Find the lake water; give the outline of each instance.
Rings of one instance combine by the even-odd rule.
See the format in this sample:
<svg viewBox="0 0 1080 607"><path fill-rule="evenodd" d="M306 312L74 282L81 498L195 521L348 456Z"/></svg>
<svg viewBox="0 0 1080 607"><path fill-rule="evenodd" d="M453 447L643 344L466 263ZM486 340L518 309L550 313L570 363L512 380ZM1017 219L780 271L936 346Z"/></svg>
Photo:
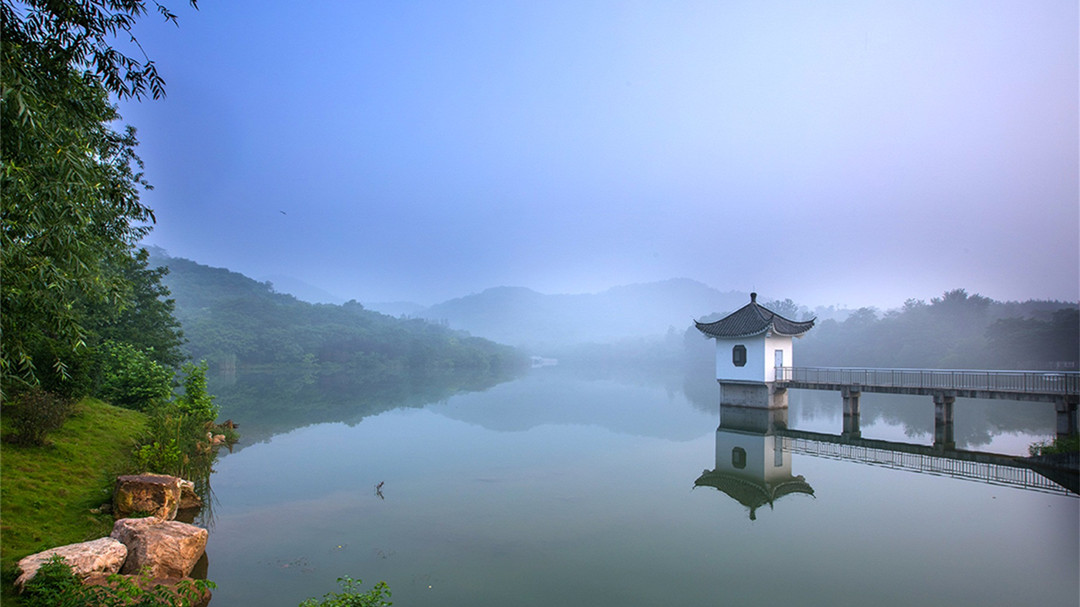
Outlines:
<svg viewBox="0 0 1080 607"><path fill-rule="evenodd" d="M395 606L427 606L848 605L1076 605L1078 601L1078 498L1061 492L1049 493L775 449L752 434L719 430L718 388L710 378L627 379L585 377L554 366L477 392L462 391L467 382L444 391L356 388L304 378L246 375L215 386L224 414L239 423L243 441L233 453L223 453L214 473L208 578L218 583L211 606L290 606L337 589L336 578L345 575L390 585ZM955 409L957 447L1024 456L1030 442L1049 439L1055 429L1052 405L958 400ZM772 457L795 489L753 509L737 499L741 491L694 485L700 476L726 466L729 443L745 439L751 463ZM862 437L929 445L933 440L933 407L929 397L891 397L863 394ZM790 428L839 434L842 426L840 394L791 390L787 423Z"/></svg>

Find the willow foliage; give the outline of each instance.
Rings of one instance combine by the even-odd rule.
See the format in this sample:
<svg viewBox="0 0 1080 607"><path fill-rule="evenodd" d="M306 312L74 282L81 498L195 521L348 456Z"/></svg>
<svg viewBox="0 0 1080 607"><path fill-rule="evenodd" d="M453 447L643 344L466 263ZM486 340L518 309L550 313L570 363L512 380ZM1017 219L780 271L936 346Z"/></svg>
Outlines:
<svg viewBox="0 0 1080 607"><path fill-rule="evenodd" d="M128 57L109 44L115 35L129 33L136 19L146 13L144 2L128 0L3 2L0 6L0 133L0 205L0 312L0 386L5 390L40 384L62 384L85 347L88 335L85 304L123 309L131 295L131 286L121 271L137 243L149 230L154 220L153 211L139 200L140 191L150 188L142 175L134 129L113 130L112 124L120 118L109 97L162 96L164 84L151 61ZM155 3L167 20L176 17Z"/></svg>

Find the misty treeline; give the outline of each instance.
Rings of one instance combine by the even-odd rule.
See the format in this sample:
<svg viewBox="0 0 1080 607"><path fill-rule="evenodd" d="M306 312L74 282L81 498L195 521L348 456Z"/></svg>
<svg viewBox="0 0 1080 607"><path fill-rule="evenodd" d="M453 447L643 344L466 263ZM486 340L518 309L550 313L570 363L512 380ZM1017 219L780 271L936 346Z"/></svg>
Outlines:
<svg viewBox="0 0 1080 607"><path fill-rule="evenodd" d="M368 310L353 300L342 305L306 303L286 294L276 293L270 283L262 283L226 269L208 267L189 260L165 256L157 250L153 262L170 268L165 280L176 302L176 315L183 326L186 352L194 358L208 360L212 369L229 370L275 365L307 366L327 371L353 370L371 376L462 370L501 374L523 367L528 361L513 348L418 319L395 318Z"/></svg>
<svg viewBox="0 0 1080 607"><path fill-rule="evenodd" d="M824 319L795 344L795 361L798 366L830 366L898 368L1043 369L1077 370L1080 356L1080 311L1075 303L1051 301L1000 302L956 288L928 301L912 299L899 308L882 313L872 308L859 308L842 320ZM713 341L704 339L694 327L686 329L684 344L687 355L699 361L706 349L711 357ZM769 309L794 320L808 319L806 309L786 300L763 303ZM714 314L705 319L712 320L726 314Z"/></svg>

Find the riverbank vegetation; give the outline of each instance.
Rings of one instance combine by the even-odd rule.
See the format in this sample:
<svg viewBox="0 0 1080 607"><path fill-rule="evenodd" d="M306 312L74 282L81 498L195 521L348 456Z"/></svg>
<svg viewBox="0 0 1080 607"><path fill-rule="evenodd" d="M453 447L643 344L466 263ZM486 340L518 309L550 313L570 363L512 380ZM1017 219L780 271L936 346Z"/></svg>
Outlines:
<svg viewBox="0 0 1080 607"><path fill-rule="evenodd" d="M84 584L75 574L70 566L60 557L55 557L42 565L35 576L27 584L21 599L26 607L190 607L201 604L204 596L215 585L204 580L181 580L173 587L156 584L146 575L133 579L120 576L111 576L106 584Z"/></svg>
<svg viewBox="0 0 1080 607"><path fill-rule="evenodd" d="M0 565L3 581L2 603L6 605L16 600L12 595L13 569L19 558L53 547L85 541L109 535L113 524L112 516L101 509L102 504L110 501L115 475L130 471L133 451L146 430L146 414L110 405L94 398L84 398L75 403L65 423L48 435L48 444L20 445L8 440L8 406L4 406L2 422L4 440L0 440L0 457L3 463L3 478L0 484L0 502L3 506L0 536L3 552Z"/></svg>
<svg viewBox="0 0 1080 607"><path fill-rule="evenodd" d="M388 585L384 582L378 582L370 590L364 591L362 587L362 580L345 576L337 580L342 587L344 591L327 593L321 600L309 599L302 602L299 607L388 607L393 604L389 599L391 595Z"/></svg>
<svg viewBox="0 0 1080 607"><path fill-rule="evenodd" d="M0 0L0 133L0 285L0 371L2 487L3 603L17 604L8 582L17 559L44 549L109 535L113 519L100 508L110 498L114 476L127 472L158 472L184 476L206 487L216 450L232 430L213 426L218 410L206 388L206 365L185 364L192 353L206 351L220 361L264 362L261 352L279 362L327 363L349 368L497 368L513 358L509 350L425 323L399 323L352 306L329 309L300 306L264 297L234 299L191 316L195 339L188 349L165 279L167 268L149 265L149 254L138 245L155 223L154 213L139 197L150 185L143 176L134 128L121 126L115 100L164 96L164 81L139 46L132 29L149 12L145 2L31 2ZM174 23L178 19L166 6L153 2L149 10ZM130 40L132 55L114 46Z"/></svg>
<svg viewBox="0 0 1080 607"><path fill-rule="evenodd" d="M190 411L190 389L174 399L174 378L185 356L179 347L183 340L162 276L166 271L147 266L147 253L137 247L154 222L154 213L139 197L150 185L143 177L134 128L115 128L120 119L114 101L164 95L163 81L134 38L133 27L148 13L145 2L28 2L0 1L0 81L3 87L0 108L0 206L0 398L2 402L2 567L5 583L14 564L21 556L44 549L110 534L113 520L99 507L110 498L114 475L138 468L161 472L159 462L134 460L139 442L152 446L168 439L151 421L171 406L205 426L206 418ZM175 23L176 16L156 2L152 11ZM129 39L138 59L113 45ZM4 604L15 601L4 583ZM184 371L189 380L206 369ZM102 395L120 408L89 397Z"/></svg>

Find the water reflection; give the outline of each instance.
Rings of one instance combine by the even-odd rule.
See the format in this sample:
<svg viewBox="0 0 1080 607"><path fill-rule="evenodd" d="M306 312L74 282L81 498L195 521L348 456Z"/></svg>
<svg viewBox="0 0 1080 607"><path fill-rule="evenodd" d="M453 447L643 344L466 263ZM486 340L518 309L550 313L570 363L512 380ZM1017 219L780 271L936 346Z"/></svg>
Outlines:
<svg viewBox="0 0 1080 607"><path fill-rule="evenodd" d="M210 377L210 389L222 411L222 419L229 418L242 425L240 450L278 434L318 423L343 422L352 425L374 415L397 408L419 408L470 392L485 392L516 377L476 373L449 373L420 376L377 370L365 374L295 366L283 366ZM571 407L571 402L601 399L599 386L618 386L624 394L647 386L649 390L663 389L670 401L689 402L694 412L715 415L717 404L717 383L706 373L660 373L655 370L628 369L622 374L611 373L600 378L570 368L554 367L525 372L529 387L513 390L512 401L537 400L528 396L540 385L564 386L566 390L552 397L548 403L529 407L508 408L502 403L492 404L489 420L473 420L495 429L518 430L542 423L565 423L576 418L577 423L598 423L619 431L635 423L635 416L620 415L611 422L595 411L596 407ZM974 448L990 446L1014 433L1052 436L1054 429L1054 410L1050 404L959 400L956 410L956 446ZM864 437L884 429L915 442L933 439L934 423L932 404L927 397L877 394L863 396L861 423ZM842 412L839 393L789 389L792 415L790 427L830 431ZM640 423L651 431L635 431L651 435L656 428L672 424L670 413ZM678 425L680 429L663 432L684 438L697 434L691 425ZM592 399L576 399L581 390L589 391ZM1016 452L1021 453L1026 450L1026 443Z"/></svg>
<svg viewBox="0 0 1080 607"><path fill-rule="evenodd" d="M416 383L367 392L316 388L348 387L316 377L304 387L286 385L282 376L237 374L232 394L253 396L254 402L233 401L225 414L240 423L245 442L257 428L275 437L221 458L214 478L216 527L210 538L210 578L218 584L212 607L291 607L335 588L340 575L387 581L394 590L394 603L413 607L716 604L719 587L727 604L859 605L870 595L882 607L928 604L1055 605L1076 603L1078 500L872 465L853 465L842 454L810 457L797 449L791 431L842 432L839 394L821 392L820 405L791 391L790 408L759 412L725 409L719 421L716 382L701 387L712 396L707 411L685 396L677 381L585 377L551 366L482 391L430 392L439 403L421 407L400 395L423 397ZM911 414L933 430L933 403L884 401L879 407L868 399L863 408L863 435L906 442L904 425L867 421ZM688 486L705 466L728 477L693 491ZM964 416L969 408L957 409L957 438L983 416ZM1053 433L1051 409L1046 433L1016 435L1021 447ZM850 450L864 447L813 441L823 449ZM777 570L794 582L776 585ZM318 418L344 423L311 423Z"/></svg>
<svg viewBox="0 0 1080 607"><path fill-rule="evenodd" d="M751 520L756 520L758 509L767 504L771 510L780 498L796 494L814 496L814 489L805 478L792 472L792 453L835 459L908 471L957 478L1044 492L1076 496L1080 489L1080 473L1074 468L1049 465L1031 458L969 450L958 450L950 443L936 442L930 445L862 438L858 431L852 431L850 419L844 419L842 432L834 434L788 428L787 394L777 394L770 407L749 407L721 403L720 408L720 423L716 433L715 469L705 471L693 484L715 488L746 507Z"/></svg>
<svg viewBox="0 0 1080 607"><path fill-rule="evenodd" d="M1019 449L998 443L1009 440L1010 435L1020 434L1042 436L1053 436L1055 429L1055 412L1052 404L1044 403L958 398L954 410L955 421L953 439L957 447L1020 454L1026 454L1027 444L1023 444ZM906 442L933 442L935 438L935 412L932 398L924 396L862 393L859 423L862 436L896 439ZM813 429L830 433L842 431L842 396L839 391L799 390L788 390L793 415L789 427ZM891 431L888 436L874 436L887 428ZM716 393L714 388L712 408L716 407Z"/></svg>
<svg viewBox="0 0 1080 607"><path fill-rule="evenodd" d="M377 369L364 372L309 368L298 366L283 366L265 369L218 375L210 378L209 388L221 409L220 418L229 418L241 425L241 441L234 447L237 451L282 433L314 424L340 422L353 425L368 417L398 408L419 408L434 402L442 402L458 394L484 390L513 378L511 374L495 374L487 372L406 373L385 369Z"/></svg>
<svg viewBox="0 0 1080 607"><path fill-rule="evenodd" d="M804 477L792 473L791 451L784 448L784 438L777 433L787 426L787 407L762 409L727 405L721 405L721 422L716 434L715 469L705 471L695 482L695 487L705 486L715 488L748 508L750 520L756 520L756 511L767 504L771 510L776 501L788 495L799 494L814 496L814 490Z"/></svg>

